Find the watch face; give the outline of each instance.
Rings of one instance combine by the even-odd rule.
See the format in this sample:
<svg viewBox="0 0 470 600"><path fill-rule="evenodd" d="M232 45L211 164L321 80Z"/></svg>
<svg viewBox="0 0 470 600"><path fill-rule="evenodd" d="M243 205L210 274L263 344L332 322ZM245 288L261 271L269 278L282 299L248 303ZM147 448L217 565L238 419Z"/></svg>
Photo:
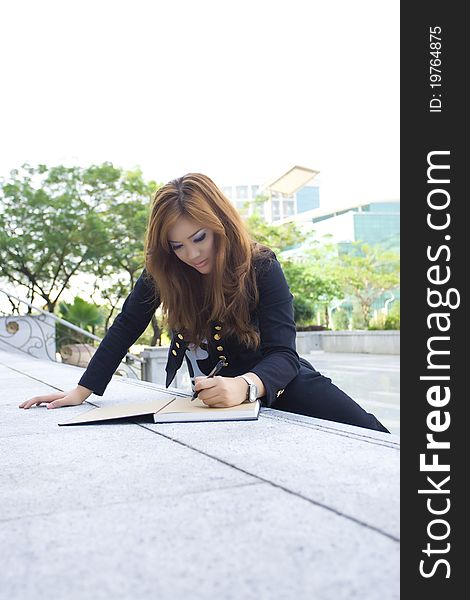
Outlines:
<svg viewBox="0 0 470 600"><path fill-rule="evenodd" d="M257 389L255 385L250 385L249 388L249 400L250 402L254 402L256 399L257 393Z"/></svg>

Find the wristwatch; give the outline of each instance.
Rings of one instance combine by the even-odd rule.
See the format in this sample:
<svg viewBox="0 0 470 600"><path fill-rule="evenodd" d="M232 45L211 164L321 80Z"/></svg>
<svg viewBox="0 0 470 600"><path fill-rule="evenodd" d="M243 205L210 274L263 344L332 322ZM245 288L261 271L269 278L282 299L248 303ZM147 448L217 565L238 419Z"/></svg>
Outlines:
<svg viewBox="0 0 470 600"><path fill-rule="evenodd" d="M256 385L250 378L245 375L238 376L245 380L248 385L247 396L244 402L248 402L252 403L256 401L257 399L258 394L258 390Z"/></svg>

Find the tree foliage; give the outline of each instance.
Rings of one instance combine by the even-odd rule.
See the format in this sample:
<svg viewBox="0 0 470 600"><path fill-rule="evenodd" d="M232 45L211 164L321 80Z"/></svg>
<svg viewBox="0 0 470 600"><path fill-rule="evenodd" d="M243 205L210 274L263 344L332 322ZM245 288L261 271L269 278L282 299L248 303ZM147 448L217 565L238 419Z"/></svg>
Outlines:
<svg viewBox="0 0 470 600"><path fill-rule="evenodd" d="M27 164L11 172L9 177L0 179L0 275L13 284L27 287L31 304L38 296L52 313L65 289L69 289L74 275L87 273L95 277L95 290L107 301L108 314L104 316L104 330L106 330L114 312L133 287L144 265L143 250L150 200L158 185L152 181L145 181L140 170L125 171L108 163L85 168L41 165L34 167ZM320 311L323 323L328 326L329 308L333 300L353 300L361 312L355 316L368 327L373 303L386 291L393 289L399 284L399 256L391 251L358 243L347 248L312 238L314 234L304 234L297 224L268 225L256 211L245 219L252 238L272 248L279 258L294 297L295 316L298 324L309 324ZM85 306L61 304L61 312L66 311L72 323ZM156 316L152 321L152 343L159 343L163 326ZM303 244L310 247L299 256L290 259L288 250L297 248ZM94 320L90 312L88 327ZM260 197L256 200L260 203L266 198Z"/></svg>
<svg viewBox="0 0 470 600"><path fill-rule="evenodd" d="M75 296L73 303L59 302L59 314L62 318L86 331L96 334L96 328L104 322L104 317L103 310L94 304L86 301L78 296ZM64 343L83 342L91 342L90 338L84 333L77 332L58 322L56 327L59 346Z"/></svg>
<svg viewBox="0 0 470 600"><path fill-rule="evenodd" d="M331 301L336 298L341 297L342 293L341 288L335 278L330 275L324 263L317 262L311 255L305 262L295 262L291 260L281 260L282 266L294 298L294 310L297 314L299 319L298 324L307 324L312 322L316 313L320 310L324 316L324 325L329 326L327 309ZM309 306L311 310L308 312L302 307ZM297 304L299 308L296 310Z"/></svg>
<svg viewBox="0 0 470 600"><path fill-rule="evenodd" d="M79 273L94 272L97 276L124 271L128 274L128 289L133 285L137 272L143 265L143 238L150 194L155 190L156 184L144 182L140 171L124 171L107 162L87 168L39 165L35 167L26 164L10 173L9 177L0 180L0 275L12 283L29 288L29 300L33 304L35 297L41 297L49 311L53 312L61 295L70 285L71 278Z"/></svg>
<svg viewBox="0 0 470 600"><path fill-rule="evenodd" d="M329 268L332 258L336 258L336 248L326 240L307 239L307 235L294 223L290 223L279 225L270 225L265 222L255 213L246 220L253 238L271 248L277 253L290 288L294 297L294 312L296 323L302 325L311 323L314 319L317 312L322 310L326 326L328 326L328 305L334 299L341 296L342 292L334 274ZM309 241L309 248L300 259L287 258L283 256L283 251L298 246Z"/></svg>
<svg viewBox="0 0 470 600"><path fill-rule="evenodd" d="M99 261L95 261L91 267L91 271L95 277L95 289L107 302L110 308L105 323L105 332L108 328L113 315L123 298L127 296L134 285L143 268L145 261L143 253L145 232L147 225L150 204L149 200L158 187L154 181L146 182L143 178L140 169L123 173L120 182L119 188L112 202L108 202L101 214L101 218L107 223L106 230L103 235L103 253ZM152 320L154 336L160 337L159 328L155 320Z"/></svg>
<svg viewBox="0 0 470 600"><path fill-rule="evenodd" d="M260 243L268 246L277 253L305 242L305 236L298 227L294 223L290 223L279 225L270 225L263 221L260 215L254 213L245 220L249 231L253 239Z"/></svg>
<svg viewBox="0 0 470 600"><path fill-rule="evenodd" d="M399 255L395 252L376 246L372 246L358 242L346 246L331 243L327 237L320 239L313 238L313 234L306 235L294 224L275 226L264 223L258 215L252 215L247 222L254 238L276 250L294 298L294 309L297 322L303 325L313 321L315 315L320 313L322 325L329 326L329 308L332 302L346 299L352 301L358 308L353 318L353 326L360 321L362 327L368 327L371 317L373 303L381 297L384 292L394 289L399 283ZM283 252L288 248L305 243L310 247L295 259L283 257Z"/></svg>
<svg viewBox="0 0 470 600"><path fill-rule="evenodd" d="M78 326L82 329L95 333L95 328L99 325L103 323L104 319L102 311L99 307L94 304L88 302L78 296L75 296L73 303L61 302L59 304L59 312L61 317L73 324Z"/></svg>
<svg viewBox="0 0 470 600"><path fill-rule="evenodd" d="M351 296L358 304L364 324L367 328L370 322L372 311L372 305L384 292L394 289L399 283L399 257L397 253L382 249L380 246L371 246L367 244L355 243L350 246L349 252L343 252L338 255L336 263L332 267L332 272L343 289L343 294Z"/></svg>
<svg viewBox="0 0 470 600"><path fill-rule="evenodd" d="M104 251L101 260L93 266L93 271L99 278L117 273L126 273L128 277L128 286L132 288L144 264L143 247L148 218L150 197L156 190L158 186L155 182L145 182L140 170L121 172L119 178L113 185L112 194L104 205L100 216L106 224L103 240Z"/></svg>

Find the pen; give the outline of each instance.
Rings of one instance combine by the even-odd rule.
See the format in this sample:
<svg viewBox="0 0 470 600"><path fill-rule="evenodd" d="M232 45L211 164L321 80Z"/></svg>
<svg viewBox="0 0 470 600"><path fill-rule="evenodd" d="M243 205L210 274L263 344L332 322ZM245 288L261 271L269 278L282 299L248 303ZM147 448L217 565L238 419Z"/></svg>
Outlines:
<svg viewBox="0 0 470 600"><path fill-rule="evenodd" d="M218 374L218 373L224 365L225 364L224 360L219 360L219 361L209 374L206 377L211 378ZM197 398L198 394L198 392L194 392L192 397L191 400L192 401Z"/></svg>

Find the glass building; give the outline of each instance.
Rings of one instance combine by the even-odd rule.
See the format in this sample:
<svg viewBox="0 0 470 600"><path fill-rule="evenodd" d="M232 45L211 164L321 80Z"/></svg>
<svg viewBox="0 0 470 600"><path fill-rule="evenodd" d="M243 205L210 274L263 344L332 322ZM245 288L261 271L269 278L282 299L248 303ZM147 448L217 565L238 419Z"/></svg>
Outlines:
<svg viewBox="0 0 470 600"><path fill-rule="evenodd" d="M375 202L312 217L310 227L320 235L330 235L336 243L341 244L344 249L353 242L360 242L372 245L378 244L389 250L399 251L400 243L400 202L383 201L385 202Z"/></svg>

